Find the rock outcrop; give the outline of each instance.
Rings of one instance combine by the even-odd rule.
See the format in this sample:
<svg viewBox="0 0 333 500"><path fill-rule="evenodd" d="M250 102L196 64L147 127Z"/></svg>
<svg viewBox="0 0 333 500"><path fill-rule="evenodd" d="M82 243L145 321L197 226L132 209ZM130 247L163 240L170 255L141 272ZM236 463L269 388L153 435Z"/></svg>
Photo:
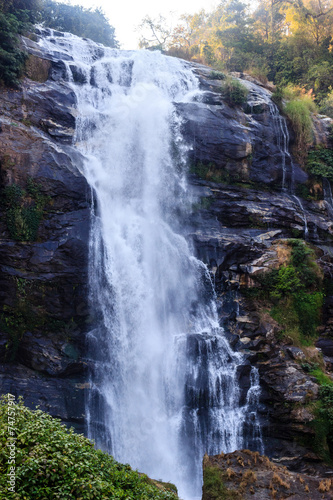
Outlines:
<svg viewBox="0 0 333 500"><path fill-rule="evenodd" d="M274 498L281 500L289 498L300 500L306 498L313 500L328 500L332 498L333 492L333 480L328 477L313 477L298 473L292 473L285 467L271 461L265 456L246 450L241 450L233 453L217 455L211 457L205 456L203 462L204 483L202 500L225 499L244 500L251 499L266 500Z"/></svg>
<svg viewBox="0 0 333 500"><path fill-rule="evenodd" d="M314 367L321 367L330 381L332 366L332 337L331 324L332 298L329 286L327 287L322 320L323 326L318 329L318 341L311 347L300 346L283 331L283 325L274 320L270 314L272 305L250 293L263 287L257 278L287 265L288 243L295 239L306 240L307 247L312 251L327 283L332 280L332 236L333 226L331 202L324 195L323 182L313 179L295 162L283 142L290 135L272 100L270 92L248 80L241 80L249 89L248 101L242 107L230 107L223 99L219 81L210 79L210 71L197 65L197 70L205 94L201 102L180 104L180 112L184 117L183 132L191 146L192 174L190 178L194 200L188 231L196 250L197 256L206 263L211 271L220 304L219 313L232 347L242 351L247 359L259 369L261 384L261 405L259 409L266 453L272 457L279 458L292 469L314 474L323 467L322 454L315 442L318 430L315 410L321 385L312 373ZM314 142L329 146L327 119L316 117ZM243 375L241 382L245 387L249 384ZM303 198L296 193L305 193Z"/></svg>

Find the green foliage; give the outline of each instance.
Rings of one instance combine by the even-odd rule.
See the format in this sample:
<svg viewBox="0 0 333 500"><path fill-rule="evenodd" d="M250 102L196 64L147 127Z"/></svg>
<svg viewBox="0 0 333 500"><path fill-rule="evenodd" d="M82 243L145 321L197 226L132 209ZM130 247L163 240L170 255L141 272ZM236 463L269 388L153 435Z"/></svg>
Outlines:
<svg viewBox="0 0 333 500"><path fill-rule="evenodd" d="M227 76L223 73L219 71L211 71L209 75L209 79L216 80L224 80L226 77Z"/></svg>
<svg viewBox="0 0 333 500"><path fill-rule="evenodd" d="M333 381L319 368L315 368L309 371L309 373L316 378L317 383L321 386L322 386L320 392L320 399L324 400L323 399L325 394L327 393L327 397L329 397L328 403L329 401L329 403L333 402L330 397L333 397ZM327 388L323 391L322 390L323 388ZM333 424L333 419L332 422Z"/></svg>
<svg viewBox="0 0 333 500"><path fill-rule="evenodd" d="M217 169L213 163L206 164L201 162L197 162L190 167L190 172L195 174L201 178L210 181L218 183L230 183L230 175L226 170Z"/></svg>
<svg viewBox="0 0 333 500"><path fill-rule="evenodd" d="M233 71L250 73L264 83L269 79L277 85L284 87L289 84L301 86L308 90L313 89L316 96L316 102L325 109L332 110L332 106L326 100L333 87L333 74L331 70L333 62L332 40L333 32L333 12L331 2L278 0L270 2L259 0L253 3L253 8L249 9L245 2L237 0L222 2L218 2L214 8L209 11L203 9L191 15L185 14L172 26L166 26L166 20L161 18L154 20L149 18L150 38L142 46L159 46L173 55L213 66L217 70L229 72Z"/></svg>
<svg viewBox="0 0 333 500"><path fill-rule="evenodd" d="M310 110L306 102L302 100L292 100L287 102L284 108L285 113L289 119L296 136L296 145L298 149L298 153L301 154L306 150L311 141L312 135L312 124Z"/></svg>
<svg viewBox="0 0 333 500"><path fill-rule="evenodd" d="M258 277L257 279L261 285L262 290L265 297L273 302L273 306L271 312L272 317L283 326L285 335L291 338L295 344L308 344L311 337L315 335L317 326L319 324L324 295L323 290L323 282L322 275L318 266L315 261L315 257L314 253L303 240L290 240L289 245L292 247L289 262L277 269Z"/></svg>
<svg viewBox="0 0 333 500"><path fill-rule="evenodd" d="M320 103L320 107L319 109L320 113L324 114L332 118L333 118L333 90L331 85L328 90L330 90L329 91L325 97L324 97Z"/></svg>
<svg viewBox="0 0 333 500"><path fill-rule="evenodd" d="M240 106L247 102L248 91L247 87L237 80L229 77L227 77L224 81L221 88L222 93L223 97L226 101L231 107Z"/></svg>
<svg viewBox="0 0 333 500"><path fill-rule="evenodd" d="M320 177L324 177L333 183L333 150L327 148L319 147L319 148L309 152L307 159L306 167L309 172L314 175Z"/></svg>
<svg viewBox="0 0 333 500"><path fill-rule="evenodd" d="M22 73L26 56L24 52L18 48L18 35L23 32L26 26L26 23L21 22L15 14L0 12L0 82L8 86L17 87L21 73Z"/></svg>
<svg viewBox="0 0 333 500"><path fill-rule="evenodd" d="M327 462L332 463L333 457L333 383L331 379L318 369L310 372L313 376L315 376L320 386L319 394L319 398L314 408L315 419L309 424L314 428L315 436L312 445L316 452Z"/></svg>
<svg viewBox="0 0 333 500"><path fill-rule="evenodd" d="M52 0L44 0L41 15L41 20L46 26L57 30L69 32L79 36L89 38L95 41L103 44L107 46L117 48L119 44L115 37L115 31L104 14L101 8L87 9L79 5L72 5L56 2Z"/></svg>
<svg viewBox="0 0 333 500"><path fill-rule="evenodd" d="M9 452L8 444L10 444L8 429L8 397L3 397L0 401L0 498L11 500L43 500L47 499L60 500L70 500L74 499L89 500L103 500L107 499L120 500L173 500L177 498L171 489L165 489L162 483L157 487L145 476L133 471L129 465L124 465L117 462L109 455L93 448L93 443L82 435L75 434L73 429L68 429L58 420L39 410L32 411L23 405L22 400L10 407L15 414L16 450L16 480L15 493L8 492Z"/></svg>
<svg viewBox="0 0 333 500"><path fill-rule="evenodd" d="M78 5L74 6L47 0L0 0L0 83L12 87L17 87L28 55L19 48L19 35L32 28L32 23L38 21L51 28L70 32L79 36L86 37L111 47L118 47L119 44L115 37L115 31L100 8L92 9L87 9Z"/></svg>
<svg viewBox="0 0 333 500"><path fill-rule="evenodd" d="M27 182L27 187L26 191L16 184L9 185L2 190L2 203L4 207L7 227L12 239L20 241L32 241L36 240L39 226L44 214L46 205L49 203L50 199L42 194L38 185L29 178Z"/></svg>
<svg viewBox="0 0 333 500"><path fill-rule="evenodd" d="M225 478L223 471L217 467L209 466L204 466L203 471L203 500L241 500L241 495L237 491L233 491L227 488L224 482Z"/></svg>

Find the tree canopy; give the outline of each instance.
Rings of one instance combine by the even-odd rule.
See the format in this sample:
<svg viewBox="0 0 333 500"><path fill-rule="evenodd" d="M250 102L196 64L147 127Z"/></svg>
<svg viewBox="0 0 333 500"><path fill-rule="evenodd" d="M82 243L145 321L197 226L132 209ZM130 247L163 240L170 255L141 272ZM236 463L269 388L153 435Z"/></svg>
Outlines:
<svg viewBox="0 0 333 500"><path fill-rule="evenodd" d="M333 88L333 75L331 70L333 62L333 0L258 0L255 8L251 8L251 4L241 0L225 0L210 12L202 10L193 15L183 14L174 28L167 28L160 19L156 22L145 19L141 27L146 29L146 35L141 38L141 46L148 48L156 46L166 51L170 54L211 65L221 71L247 71L260 78L272 80L276 84L284 86L290 83L304 87L308 90L313 89L317 103L325 100ZM158 43L157 37L163 40L162 44Z"/></svg>

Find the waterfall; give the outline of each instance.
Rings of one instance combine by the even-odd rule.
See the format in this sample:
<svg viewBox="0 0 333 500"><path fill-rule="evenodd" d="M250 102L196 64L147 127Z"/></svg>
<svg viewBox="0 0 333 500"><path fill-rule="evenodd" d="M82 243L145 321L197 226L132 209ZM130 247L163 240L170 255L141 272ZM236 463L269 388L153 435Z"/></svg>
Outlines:
<svg viewBox="0 0 333 500"><path fill-rule="evenodd" d="M275 137L277 142L277 146L280 151L281 155L282 183L282 190L285 191L287 190L286 182L287 176L287 162L290 167L291 177L290 182L291 186L291 190L293 190L293 172L294 168L292 158L289 152L289 134L287 125L286 120L281 114L277 106L271 101L268 102L270 114L272 118L272 125Z"/></svg>
<svg viewBox="0 0 333 500"><path fill-rule="evenodd" d="M308 230L307 216L300 198L295 194L294 177L294 165L292 157L289 151L289 142L290 138L286 120L280 113L278 107L273 102L269 102L269 108L272 119L273 130L277 141L277 146L280 151L281 155L282 183L282 191L290 193L290 197L294 199L301 211L304 225L304 239L307 239L309 231ZM286 181L287 177L287 162L290 166L290 175L291 175L289 188Z"/></svg>
<svg viewBox="0 0 333 500"><path fill-rule="evenodd" d="M326 178L323 178L323 186L324 200L326 204L329 215L330 215L331 218L333 214L333 197L332 192L331 185L330 181Z"/></svg>
<svg viewBox="0 0 333 500"><path fill-rule="evenodd" d="M239 386L239 367L245 362L242 355L232 350L219 326L212 283L207 267L193 256L183 230L189 198L186 180L186 154L188 149L180 134L181 121L173 103L189 101L199 92L197 80L187 63L149 51L119 51L67 34L60 35L51 31L38 42L46 51L63 60L67 69L67 78L77 97L77 118L75 145L85 158L84 172L94 196L90 242L90 301L94 316L93 327L88 336L90 354L94 362L87 411L88 433L99 446L111 452L117 460L125 462L155 478L176 483L182 498L192 499L200 496L202 455L232 451L246 445L245 430L251 427L249 439L257 448L262 446L256 418L259 384L256 369L251 371L250 387L245 398Z"/></svg>

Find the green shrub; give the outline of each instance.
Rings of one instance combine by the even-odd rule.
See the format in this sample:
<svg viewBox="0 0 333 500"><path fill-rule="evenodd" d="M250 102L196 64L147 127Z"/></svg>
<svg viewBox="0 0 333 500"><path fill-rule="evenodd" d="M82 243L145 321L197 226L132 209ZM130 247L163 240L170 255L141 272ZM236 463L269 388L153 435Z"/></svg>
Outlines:
<svg viewBox="0 0 333 500"><path fill-rule="evenodd" d="M296 136L297 147L301 148L310 144L312 136L311 137L312 125L310 111L307 105L303 101L299 100L293 100L285 104L284 111L288 117L291 122L294 131Z"/></svg>
<svg viewBox="0 0 333 500"><path fill-rule="evenodd" d="M22 32L25 26L14 14L0 12L0 82L8 86L18 87L19 77L21 76L26 58L26 54L18 48L18 34Z"/></svg>
<svg viewBox="0 0 333 500"><path fill-rule="evenodd" d="M319 148L309 152L307 159L306 168L308 172L316 176L326 178L333 183L333 150L328 148L319 147Z"/></svg>
<svg viewBox="0 0 333 500"><path fill-rule="evenodd" d="M310 372L313 376L315 376L320 386L319 393L319 398L314 408L315 419L310 424L313 428L315 432L315 436L312 445L315 451L328 463L332 464L333 454L333 383L331 379L320 370L317 369Z"/></svg>
<svg viewBox="0 0 333 500"><path fill-rule="evenodd" d="M214 182L219 183L228 183L231 181L229 172L216 168L215 163L210 163L206 164L199 161L194 164L190 167L190 172L195 174L199 177L205 180Z"/></svg>
<svg viewBox="0 0 333 500"><path fill-rule="evenodd" d="M49 203L50 199L42 194L38 185L30 177L27 182L27 187L26 191L16 184L9 185L2 190L2 203L4 207L7 227L12 239L19 241L36 241L39 225L44 215L46 205Z"/></svg>
<svg viewBox="0 0 333 500"><path fill-rule="evenodd" d="M292 247L289 262L277 269L257 277L267 299L271 300L274 304L271 310L271 315L284 329L284 335L291 337L295 344L308 344L310 338L314 336L316 332L316 328L320 322L320 319L324 296L323 289L323 281L322 274L315 260L315 255L312 249L302 240L290 240L288 244Z"/></svg>
<svg viewBox="0 0 333 500"><path fill-rule="evenodd" d="M205 466L203 470L203 500L241 500L241 495L237 491L233 491L227 488L224 483L225 479L225 476L222 470L217 467L209 466Z"/></svg>
<svg viewBox="0 0 333 500"><path fill-rule="evenodd" d="M320 102L320 106L319 109L320 113L324 114L332 118L333 118L333 90L330 86L329 91L329 92L324 99Z"/></svg>
<svg viewBox="0 0 333 500"><path fill-rule="evenodd" d="M227 76L223 73L219 71L213 71L215 70L211 71L209 75L209 79L224 80L226 77Z"/></svg>
<svg viewBox="0 0 333 500"><path fill-rule="evenodd" d="M93 448L93 442L62 425L59 420L37 409L33 411L24 406L21 401L14 405L8 403L8 397L3 397L0 401L0 498L11 500L70 500L75 499L88 500L104 500L108 499L119 500L174 500L178 497L172 492L173 486L168 488L162 483L158 483L158 487L144 475L132 470L130 466L118 463L109 455ZM14 494L8 491L9 453L8 445L12 442L9 435L8 422L8 407L15 416L15 468L16 482Z"/></svg>
<svg viewBox="0 0 333 500"><path fill-rule="evenodd" d="M236 106L240 106L247 102L248 91L247 87L237 80L229 77L227 77L223 83L221 88L223 97L228 104L233 107Z"/></svg>

